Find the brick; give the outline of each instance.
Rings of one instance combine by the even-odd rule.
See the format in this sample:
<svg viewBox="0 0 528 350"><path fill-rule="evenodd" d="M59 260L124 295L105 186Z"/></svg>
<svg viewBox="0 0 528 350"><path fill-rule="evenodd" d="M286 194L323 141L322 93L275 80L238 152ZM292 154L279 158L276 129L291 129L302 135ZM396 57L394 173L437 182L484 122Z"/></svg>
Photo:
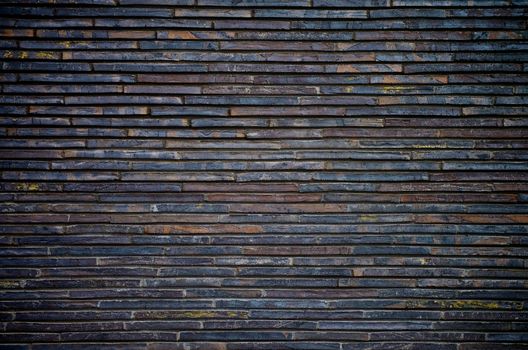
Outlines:
<svg viewBox="0 0 528 350"><path fill-rule="evenodd" d="M361 10L289 10L259 9L254 10L254 17L259 18L259 17L272 18L367 18L367 11Z"/></svg>
<svg viewBox="0 0 528 350"><path fill-rule="evenodd" d="M324 0L315 0L313 4L314 7L348 7L350 6L355 7L358 5L354 1L348 0L340 0L336 1ZM385 0L368 0L359 5L362 7L381 7L389 5L389 1Z"/></svg>
<svg viewBox="0 0 528 350"><path fill-rule="evenodd" d="M2 66L4 70L23 71L23 72L34 71L40 71L42 70L54 72L61 72L65 71L82 72L90 71L91 69L89 65L85 63L78 63L62 62L58 63L54 62L27 62L18 61L14 62L4 62Z"/></svg>
<svg viewBox="0 0 528 350"><path fill-rule="evenodd" d="M113 180L117 179L117 174L113 173L100 173L78 172L62 173L64 172L25 172L5 171L1 174L3 179L12 180L77 180L85 181L102 180Z"/></svg>
<svg viewBox="0 0 528 350"><path fill-rule="evenodd" d="M232 0L225 1L219 0L198 0L197 5L202 6L227 6L227 7L235 5L243 7L250 6L272 6L276 7L287 6L309 6L309 1L305 0L293 0L286 4L280 1L272 0L262 1L264 0L244 0L240 1Z"/></svg>
<svg viewBox="0 0 528 350"><path fill-rule="evenodd" d="M182 99L178 97L147 96L107 96L103 97L99 96L74 96L70 97L66 97L64 103L68 105L91 105L98 104L96 105L117 104L143 104L182 104Z"/></svg>
<svg viewBox="0 0 528 350"><path fill-rule="evenodd" d="M251 10L227 9L203 9L199 8L195 9L179 8L180 9L175 9L174 14L175 17L221 17L219 18L228 17L226 18L233 17L241 18L252 17Z"/></svg>
<svg viewBox="0 0 528 350"><path fill-rule="evenodd" d="M204 72L208 71L208 67L203 64L170 63L162 63L164 62L153 65L148 65L148 66L136 63L94 63L93 66L95 71L110 72L131 72L133 73L140 72Z"/></svg>
<svg viewBox="0 0 528 350"><path fill-rule="evenodd" d="M484 63L474 63L470 64L456 63L434 64L410 64L405 66L404 71L406 73L413 73L432 72L430 71L439 72L477 72L490 71L511 72L520 71L521 69L520 64Z"/></svg>
<svg viewBox="0 0 528 350"><path fill-rule="evenodd" d="M266 183L256 184L239 184L219 183L215 184L201 183L185 183L183 186L183 191L188 192L205 192L228 191L234 191L234 189L238 189L239 192L266 192L270 191L275 192L295 192L297 189L297 185L293 184L270 184Z"/></svg>
<svg viewBox="0 0 528 350"><path fill-rule="evenodd" d="M345 108L321 107L282 107L284 108L276 107L233 107L229 109L232 116L274 116L279 115L302 116L319 115L340 116L344 116L345 112Z"/></svg>
<svg viewBox="0 0 528 350"><path fill-rule="evenodd" d="M154 116L172 116L170 115L183 116L228 116L228 109L224 108L204 106L195 107L189 106L178 107L177 105L173 107L153 107L151 110L151 114Z"/></svg>
<svg viewBox="0 0 528 350"><path fill-rule="evenodd" d="M137 43L133 41L106 41L102 42L96 41L26 41L21 44L21 48L50 50L53 49L76 49L80 50L97 49L132 49L137 48Z"/></svg>
<svg viewBox="0 0 528 350"><path fill-rule="evenodd" d="M212 23L208 20L178 19L160 19L152 20L147 18L145 19L108 19L106 18L102 19L96 18L94 21L94 27L127 28L156 28L160 27L165 28L211 28Z"/></svg>
<svg viewBox="0 0 528 350"><path fill-rule="evenodd" d="M150 17L172 17L173 13L170 9L154 9L150 8L128 7L102 7L98 8L59 8L55 10L55 15L60 16L65 16L70 17L74 16L85 17L112 17L116 16L131 17L143 17L146 11L148 11Z"/></svg>
<svg viewBox="0 0 528 350"><path fill-rule="evenodd" d="M134 86L136 85L124 86L124 92L128 94L160 94L160 86L152 85L153 86L144 85ZM161 92L168 94L196 94L200 93L201 89L197 87L173 86L170 85L166 86L161 86L162 90Z"/></svg>

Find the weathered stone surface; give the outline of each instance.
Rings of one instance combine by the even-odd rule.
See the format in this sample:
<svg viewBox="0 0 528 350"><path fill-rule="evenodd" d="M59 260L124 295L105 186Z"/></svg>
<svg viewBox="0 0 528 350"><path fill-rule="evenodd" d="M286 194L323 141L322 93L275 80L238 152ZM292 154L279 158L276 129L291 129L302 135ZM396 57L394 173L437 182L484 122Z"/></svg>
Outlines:
<svg viewBox="0 0 528 350"><path fill-rule="evenodd" d="M528 67L527 0L287 0L5 0L0 8L0 200L0 349L41 350L55 349L150 350L518 350L528 348L528 249Z"/></svg>

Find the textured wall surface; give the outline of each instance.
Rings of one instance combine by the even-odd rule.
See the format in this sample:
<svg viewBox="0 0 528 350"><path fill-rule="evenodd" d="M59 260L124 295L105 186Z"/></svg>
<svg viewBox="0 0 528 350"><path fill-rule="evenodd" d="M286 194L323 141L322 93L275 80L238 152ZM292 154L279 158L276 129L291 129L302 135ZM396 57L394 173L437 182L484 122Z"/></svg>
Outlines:
<svg viewBox="0 0 528 350"><path fill-rule="evenodd" d="M0 349L135 349L241 350L245 349L352 350L519 350L528 348L527 278L528 210L528 79L527 2L514 0L480 1L357 0L54 0L11 0L0 5L1 64L0 149L1 165L0 266Z"/></svg>

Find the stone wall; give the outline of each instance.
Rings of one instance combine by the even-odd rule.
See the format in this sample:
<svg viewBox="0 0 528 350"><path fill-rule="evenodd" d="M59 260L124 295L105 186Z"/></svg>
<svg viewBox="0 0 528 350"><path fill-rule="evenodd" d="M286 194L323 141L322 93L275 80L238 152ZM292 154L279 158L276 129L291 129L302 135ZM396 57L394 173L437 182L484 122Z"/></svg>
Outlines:
<svg viewBox="0 0 528 350"><path fill-rule="evenodd" d="M55 349L328 350L518 350L527 348L527 259L528 227L527 8L527 1L309 0L6 0L0 8L2 66L0 108L1 205L0 248L0 349L31 350Z"/></svg>

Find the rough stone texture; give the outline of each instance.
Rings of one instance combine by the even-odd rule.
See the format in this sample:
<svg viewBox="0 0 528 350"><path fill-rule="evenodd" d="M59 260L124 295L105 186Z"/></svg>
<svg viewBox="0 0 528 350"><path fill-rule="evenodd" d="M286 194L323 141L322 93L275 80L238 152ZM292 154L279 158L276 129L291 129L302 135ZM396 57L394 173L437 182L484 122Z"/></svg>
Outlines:
<svg viewBox="0 0 528 350"><path fill-rule="evenodd" d="M528 59L527 2L522 0L368 0L54 0L2 0L0 24L2 67L0 109L1 224L0 229L0 349L31 350L57 349L324 350L519 350L528 348L527 272L528 216Z"/></svg>

